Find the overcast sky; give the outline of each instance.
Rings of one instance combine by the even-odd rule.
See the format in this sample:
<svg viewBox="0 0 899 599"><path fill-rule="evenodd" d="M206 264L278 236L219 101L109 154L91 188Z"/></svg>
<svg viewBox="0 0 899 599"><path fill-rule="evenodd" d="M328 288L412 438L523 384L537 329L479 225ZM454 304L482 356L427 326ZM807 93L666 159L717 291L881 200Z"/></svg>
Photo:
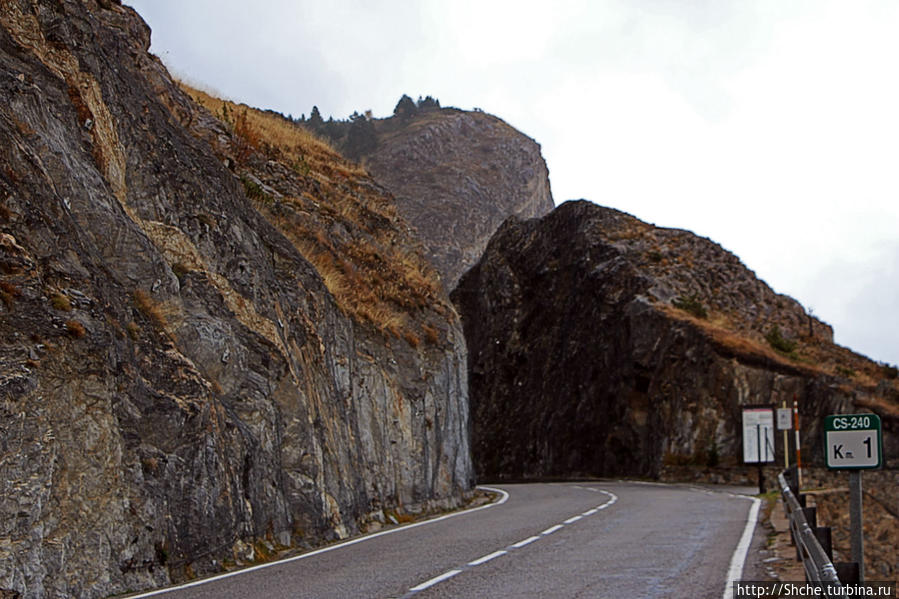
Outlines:
<svg viewBox="0 0 899 599"><path fill-rule="evenodd" d="M152 49L174 73L237 101L298 116L317 105L326 119L372 108L376 116L389 116L401 94L437 96L441 103L467 109L479 107L504 119L542 144L556 203L579 197L616 208L658 225L689 229L731 250L777 291L791 295L835 327L836 341L881 362L899 363L899 83L899 1L604 0L543 3L472 1L369 2L334 0L127 0L153 28Z"/></svg>

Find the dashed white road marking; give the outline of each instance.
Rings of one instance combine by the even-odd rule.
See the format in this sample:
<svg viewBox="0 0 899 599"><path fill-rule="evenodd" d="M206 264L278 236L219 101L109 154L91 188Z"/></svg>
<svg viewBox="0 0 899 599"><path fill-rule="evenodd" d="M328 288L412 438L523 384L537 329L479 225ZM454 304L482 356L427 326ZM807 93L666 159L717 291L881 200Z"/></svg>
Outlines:
<svg viewBox="0 0 899 599"><path fill-rule="evenodd" d="M505 550L499 550L467 563L468 566L475 566L480 565L500 556L505 555L509 552Z"/></svg>
<svg viewBox="0 0 899 599"><path fill-rule="evenodd" d="M411 588L410 591L414 591L417 592L428 588L438 583L448 579L462 572L462 569L453 569Z"/></svg>
<svg viewBox="0 0 899 599"><path fill-rule="evenodd" d="M536 536L526 538L525 540L514 543L511 545L516 549L520 549L526 545L529 545L541 537Z"/></svg>
<svg viewBox="0 0 899 599"><path fill-rule="evenodd" d="M579 515L574 516L558 524L551 526L540 533L508 546L504 549L499 550L469 562L464 566L451 570L413 587L404 595L404 599L412 596L420 591L457 575L467 569L479 566L496 558L526 546L571 524L591 515L595 514L617 502L618 498L615 494L605 490L575 485L570 485L574 488L602 493L610 497L606 502ZM481 487L491 491L504 492L499 489ZM508 495L503 498L504 502Z"/></svg>
<svg viewBox="0 0 899 599"><path fill-rule="evenodd" d="M545 530L540 533L542 535L548 535L553 533L562 528L563 528L563 524L557 524Z"/></svg>
<svg viewBox="0 0 899 599"><path fill-rule="evenodd" d="M539 536L532 536L512 545L512 547L517 549L529 544L539 539Z"/></svg>

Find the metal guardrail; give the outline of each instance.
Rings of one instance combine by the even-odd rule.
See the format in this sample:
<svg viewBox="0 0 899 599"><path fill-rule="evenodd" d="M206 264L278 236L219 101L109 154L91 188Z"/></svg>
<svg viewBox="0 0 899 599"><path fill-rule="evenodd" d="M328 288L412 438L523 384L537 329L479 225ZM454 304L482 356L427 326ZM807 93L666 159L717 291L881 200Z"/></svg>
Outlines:
<svg viewBox="0 0 899 599"><path fill-rule="evenodd" d="M842 589L834 564L818 540L815 531L808 522L803 508L787 482L783 472L778 478L794 541L805 571L807 581L827 584ZM844 595L829 595L827 596L844 596Z"/></svg>

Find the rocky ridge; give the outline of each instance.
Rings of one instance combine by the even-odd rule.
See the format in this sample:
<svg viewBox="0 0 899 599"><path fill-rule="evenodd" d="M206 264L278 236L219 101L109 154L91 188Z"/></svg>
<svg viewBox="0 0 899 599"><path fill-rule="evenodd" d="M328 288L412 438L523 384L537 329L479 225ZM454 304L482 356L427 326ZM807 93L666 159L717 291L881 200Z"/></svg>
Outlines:
<svg viewBox="0 0 899 599"><path fill-rule="evenodd" d="M156 586L260 559L284 547L303 547L353 534L395 512L457 506L474 481L469 457L465 348L458 319L386 189L322 144L284 128L266 129L254 113L212 116L175 85L161 63L149 54L150 31L133 10L111 1L10 0L0 12L0 288L0 592L30 597L61 596L95 597Z"/></svg>
<svg viewBox="0 0 899 599"><path fill-rule="evenodd" d="M468 345L473 454L479 478L497 479L627 475L658 476L666 464L736 463L740 445L740 405L799 400L803 416L804 456L821 456L819 415L874 408L884 416L890 432L898 425L896 381L884 377L882 367L832 342L832 328L806 313L794 299L774 293L733 255L716 244L685 231L657 228L617 211L580 201L565 203L543 219L507 220L491 241L481 260L462 278L452 297L462 315ZM896 435L889 433L885 455L895 455Z"/></svg>
<svg viewBox="0 0 899 599"><path fill-rule="evenodd" d="M445 289L452 290L461 275L480 258L489 239L504 220L511 215L523 218L541 217L554 208L546 164L537 143L496 117L482 112L439 107L435 102L417 107L405 95L392 118L366 120L362 116L342 127L323 124L315 130L334 139L349 155L361 161L365 168L395 195L400 213L417 231L431 261L441 274Z"/></svg>

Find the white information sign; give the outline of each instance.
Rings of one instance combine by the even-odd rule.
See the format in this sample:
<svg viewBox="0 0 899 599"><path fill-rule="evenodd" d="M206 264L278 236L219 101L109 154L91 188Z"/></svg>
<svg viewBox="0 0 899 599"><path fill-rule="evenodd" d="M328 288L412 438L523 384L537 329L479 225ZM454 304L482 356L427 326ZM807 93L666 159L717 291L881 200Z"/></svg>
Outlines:
<svg viewBox="0 0 899 599"><path fill-rule="evenodd" d="M791 408L778 408L776 412L777 414L777 430L791 430L793 418Z"/></svg>
<svg viewBox="0 0 899 599"><path fill-rule="evenodd" d="M742 416L743 420L743 463L765 463L774 461L774 410L769 407L755 407L751 408L743 408Z"/></svg>

